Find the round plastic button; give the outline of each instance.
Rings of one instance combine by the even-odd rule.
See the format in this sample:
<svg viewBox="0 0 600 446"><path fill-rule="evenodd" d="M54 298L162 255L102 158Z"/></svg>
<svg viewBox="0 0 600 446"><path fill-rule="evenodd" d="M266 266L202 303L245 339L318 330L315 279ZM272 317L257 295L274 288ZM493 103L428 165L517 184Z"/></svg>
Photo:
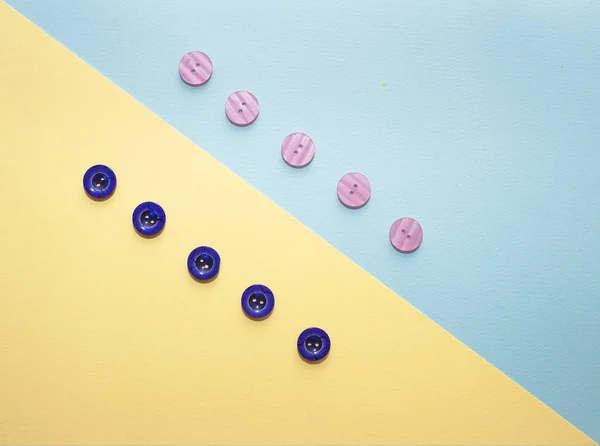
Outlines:
<svg viewBox="0 0 600 446"><path fill-rule="evenodd" d="M114 192L116 188L117 182L116 176L113 171L109 167L102 165L96 165L89 168L85 173L83 179L83 186L87 194L92 198L99 200L109 198Z"/></svg>
<svg viewBox="0 0 600 446"><path fill-rule="evenodd" d="M369 201L371 194L371 188L369 180L365 176L360 173L348 173L339 180L337 187L337 194L340 201L346 207L353 209L357 209L362 207Z"/></svg>
<svg viewBox="0 0 600 446"><path fill-rule="evenodd" d="M241 300L242 309L248 317L255 319L263 319L270 315L274 307L275 301L274 295L270 289L263 285L252 285L243 292Z"/></svg>
<svg viewBox="0 0 600 446"><path fill-rule="evenodd" d="M296 168L302 168L308 165L313 160L315 152L315 146L311 138L307 135L303 133L292 133L285 138L281 146L281 153L284 160L289 166Z"/></svg>
<svg viewBox="0 0 600 446"><path fill-rule="evenodd" d="M164 228L166 221L166 214L161 206L152 202L144 202L136 207L133 213L132 218L133 225L135 229L140 235L147 236L153 236L159 234Z"/></svg>
<svg viewBox="0 0 600 446"><path fill-rule="evenodd" d="M395 249L404 253L410 253L419 248L423 238L423 232L419 223L415 220L411 218L405 217L406 218L401 218L395 221L390 228L389 235L390 240Z"/></svg>
<svg viewBox="0 0 600 446"><path fill-rule="evenodd" d="M203 85L207 83L211 77L213 72L213 66L211 60L205 53L198 51L194 51L186 54L182 57L179 63L179 73L182 80L187 84L194 87Z"/></svg>
<svg viewBox="0 0 600 446"><path fill-rule="evenodd" d="M257 119L259 112L259 105L257 99L252 93L245 91L238 91L229 96L226 102L225 111L227 117L231 123L242 127L250 125Z"/></svg>
<svg viewBox="0 0 600 446"><path fill-rule="evenodd" d="M329 337L325 331L319 328L310 328L303 331L300 335L297 342L298 353L306 360L312 362L323 360L328 355L331 346L331 342Z"/></svg>
<svg viewBox="0 0 600 446"><path fill-rule="evenodd" d="M187 265L190 274L199 281L208 281L214 278L218 275L220 267L220 255L213 249L206 246L200 246L192 251L188 256Z"/></svg>

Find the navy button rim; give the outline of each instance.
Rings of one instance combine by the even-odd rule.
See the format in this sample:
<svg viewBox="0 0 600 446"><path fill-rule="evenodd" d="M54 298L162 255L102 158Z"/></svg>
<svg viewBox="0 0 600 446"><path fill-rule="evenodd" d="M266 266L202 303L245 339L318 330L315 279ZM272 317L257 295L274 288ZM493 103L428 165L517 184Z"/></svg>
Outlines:
<svg viewBox="0 0 600 446"><path fill-rule="evenodd" d="M305 330L299 335L297 343L298 352L306 361L315 362L322 360L328 356L331 346L331 342L327 333L319 328L313 327ZM307 338L314 335L319 336L323 342L321 349L317 352L312 352L307 349L305 345L305 342Z"/></svg>
<svg viewBox="0 0 600 446"><path fill-rule="evenodd" d="M191 251L191 252L188 256L187 263L187 267L190 274L196 279L203 282L213 279L219 274L221 260L217 251L210 247L206 246L200 246ZM208 271L203 271L196 266L196 259L202 254L208 254L213 260L213 267Z"/></svg>
<svg viewBox="0 0 600 446"><path fill-rule="evenodd" d="M117 179L113 170L107 166L103 165L94 165L86 171L83 177L83 186L86 193L91 198L99 200L107 199L113 195L117 185ZM105 175L109 181L108 186L103 190L97 189L93 183L93 177L100 172Z"/></svg>
<svg viewBox="0 0 600 446"><path fill-rule="evenodd" d="M241 302L242 309L247 316L253 319L263 319L269 316L274 309L275 299L273 292L265 285L256 284L250 286L242 293ZM256 310L251 307L249 303L249 298L257 292L265 297L265 305L261 310Z"/></svg>
<svg viewBox="0 0 600 446"><path fill-rule="evenodd" d="M151 236L159 234L163 230L166 223L166 214L162 207L156 203L152 202L143 202L134 209L132 216L132 221L134 228L140 235L147 236ZM154 226L148 227L143 225L141 219L142 214L147 210L154 211L157 215L157 222Z"/></svg>

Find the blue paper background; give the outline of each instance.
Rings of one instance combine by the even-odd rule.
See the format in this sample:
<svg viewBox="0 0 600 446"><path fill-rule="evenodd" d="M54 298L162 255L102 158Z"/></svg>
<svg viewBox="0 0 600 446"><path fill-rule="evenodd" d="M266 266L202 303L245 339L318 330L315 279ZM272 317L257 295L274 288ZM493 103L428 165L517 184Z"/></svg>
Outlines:
<svg viewBox="0 0 600 446"><path fill-rule="evenodd" d="M223 0L219 1L81 0L11 0L7 2L402 296L593 438L600 440L600 34L600 3L584 1L344 1ZM335 192L338 179L348 171L360 171L370 178L374 194L367 207L355 212L340 206ZM244 130L230 125L224 115L224 99L237 88L251 90L261 102L260 119ZM179 80L177 69L179 58L190 50L203 50L214 60L214 78L203 88L192 89ZM304 170L286 167L278 152L283 137L297 130L312 136L317 150L314 162ZM398 254L388 243L390 223L402 216L414 217L424 226L424 245L412 255ZM181 191L199 206L202 198L193 191ZM27 64L44 76L33 55Z"/></svg>

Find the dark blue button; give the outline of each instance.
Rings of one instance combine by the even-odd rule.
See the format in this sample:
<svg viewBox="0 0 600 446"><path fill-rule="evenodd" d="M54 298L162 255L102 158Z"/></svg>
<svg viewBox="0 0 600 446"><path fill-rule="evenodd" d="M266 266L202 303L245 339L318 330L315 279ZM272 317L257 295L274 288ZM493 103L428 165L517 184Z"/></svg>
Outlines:
<svg viewBox="0 0 600 446"><path fill-rule="evenodd" d="M144 236L151 236L159 234L164 228L166 221L166 214L161 206L152 202L146 202L137 206L134 211L132 217L133 226L138 233Z"/></svg>
<svg viewBox="0 0 600 446"><path fill-rule="evenodd" d="M100 200L109 198L115 191L117 183L116 176L113 171L109 167L102 165L96 165L89 168L84 175L83 180L83 186L87 194L92 198Z"/></svg>
<svg viewBox="0 0 600 446"><path fill-rule="evenodd" d="M200 246L192 251L188 256L187 265L189 271L192 276L198 280L203 281L208 281L214 278L218 275L220 267L220 255L213 249L206 246Z"/></svg>
<svg viewBox="0 0 600 446"><path fill-rule="evenodd" d="M270 315L274 307L275 301L274 295L270 289L263 285L252 285L245 290L242 295L241 302L242 308L246 315L254 319L263 319Z"/></svg>
<svg viewBox="0 0 600 446"><path fill-rule="evenodd" d="M312 362L320 361L328 355L331 344L329 337L325 331L319 328L310 328L303 331L298 338L297 346L299 354L306 360Z"/></svg>

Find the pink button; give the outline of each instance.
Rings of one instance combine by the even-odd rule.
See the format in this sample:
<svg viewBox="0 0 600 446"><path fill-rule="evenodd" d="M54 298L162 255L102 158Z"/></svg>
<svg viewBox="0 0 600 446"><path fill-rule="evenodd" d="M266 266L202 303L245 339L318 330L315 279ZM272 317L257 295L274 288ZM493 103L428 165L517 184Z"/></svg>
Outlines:
<svg viewBox="0 0 600 446"><path fill-rule="evenodd" d="M287 136L282 143L281 148L281 153L284 160L289 166L296 168L302 168L308 165L313 160L315 152L315 146L312 140L308 135L301 133L294 133Z"/></svg>
<svg viewBox="0 0 600 446"><path fill-rule="evenodd" d="M204 52L194 51L184 55L180 61L179 66L179 72L180 76L185 83L191 86L201 86L207 83L211 77L213 72L213 66L211 60Z"/></svg>
<svg viewBox="0 0 600 446"><path fill-rule="evenodd" d="M337 195L342 204L351 209L357 209L362 207L369 201L371 194L371 188L369 180L365 176L360 173L348 173L339 180L337 187Z"/></svg>
<svg viewBox="0 0 600 446"><path fill-rule="evenodd" d="M397 220L393 223L390 229L389 236L391 242L395 249L404 253L410 253L416 250L421 244L423 236L423 232L419 223L414 219L405 217Z"/></svg>
<svg viewBox="0 0 600 446"><path fill-rule="evenodd" d="M230 122L238 126L247 126L253 123L257 119L259 112L259 105L257 99L252 93L245 91L238 91L229 96L226 102L225 111Z"/></svg>

